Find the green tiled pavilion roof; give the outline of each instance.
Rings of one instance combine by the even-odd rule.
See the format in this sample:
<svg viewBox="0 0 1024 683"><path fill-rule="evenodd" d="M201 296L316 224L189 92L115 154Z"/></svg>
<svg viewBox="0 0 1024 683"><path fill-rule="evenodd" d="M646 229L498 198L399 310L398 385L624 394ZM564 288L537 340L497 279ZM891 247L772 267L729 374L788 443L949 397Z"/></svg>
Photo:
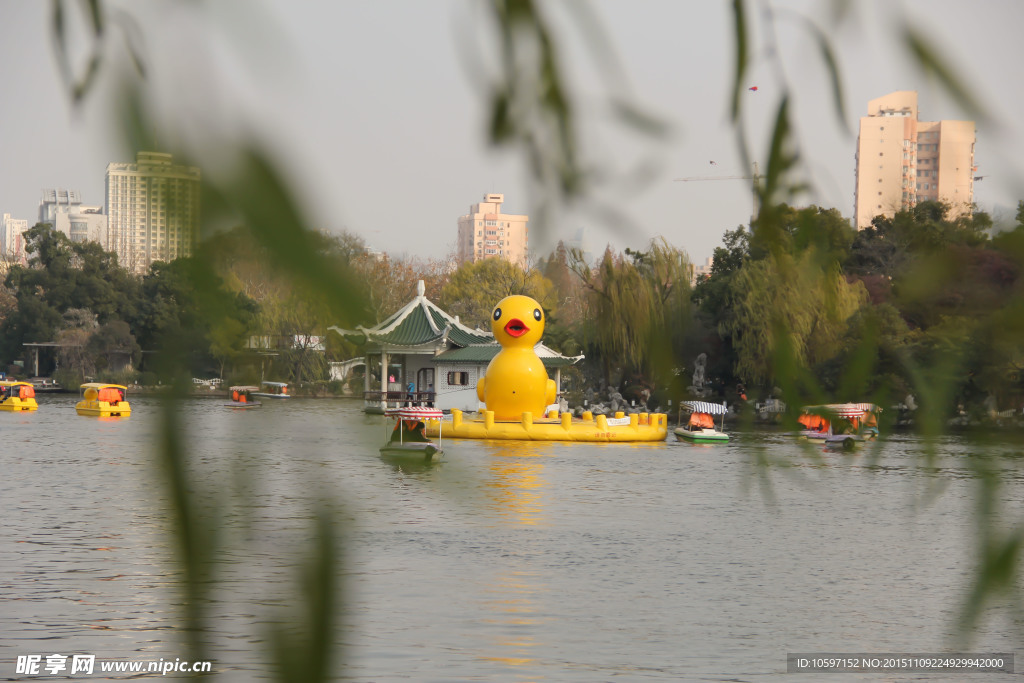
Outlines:
<svg viewBox="0 0 1024 683"><path fill-rule="evenodd" d="M346 337L353 338L354 341L381 345L414 347L438 342L447 336L447 340L458 346L486 343L493 340L493 335L489 332L469 328L439 308L425 297L422 280L417 288L418 296L401 309L387 318L379 324L371 328L360 326L355 330L346 330L333 326L329 328Z"/></svg>
<svg viewBox="0 0 1024 683"><path fill-rule="evenodd" d="M448 350L436 356L433 362L479 364L488 363L501 349L500 345L496 343L474 344L465 347ZM566 357L561 355L539 342L535 348L537 354L546 368L568 367L580 361L584 356Z"/></svg>

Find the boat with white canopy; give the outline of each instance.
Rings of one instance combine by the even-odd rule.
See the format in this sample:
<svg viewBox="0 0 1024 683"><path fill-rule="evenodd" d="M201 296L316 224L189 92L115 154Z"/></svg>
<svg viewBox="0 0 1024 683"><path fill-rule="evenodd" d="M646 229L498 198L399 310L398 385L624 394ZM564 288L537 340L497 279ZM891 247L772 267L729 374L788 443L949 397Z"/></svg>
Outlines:
<svg viewBox="0 0 1024 683"><path fill-rule="evenodd" d="M689 412L689 419L685 425L680 421L679 426L673 431L679 441L688 441L694 443L723 443L729 441L729 435L724 432L724 418L728 411L725 402L721 404L697 401L685 401L680 404L680 414L685 410ZM716 428L715 419L716 414L721 416L720 425L722 429Z"/></svg>
<svg viewBox="0 0 1024 683"><path fill-rule="evenodd" d="M441 427L444 415L440 409L418 406L408 406L386 410L385 415L395 419L395 423L385 444L380 447L381 456L407 456L427 461L440 459L443 454L441 443ZM438 442L431 441L424 433L426 420L436 421L438 425Z"/></svg>
<svg viewBox="0 0 1024 683"><path fill-rule="evenodd" d="M842 403L805 406L798 421L805 428L798 435L809 440L822 442L830 446L851 449L861 442L877 438L878 434L878 415L881 411L880 407L871 403Z"/></svg>

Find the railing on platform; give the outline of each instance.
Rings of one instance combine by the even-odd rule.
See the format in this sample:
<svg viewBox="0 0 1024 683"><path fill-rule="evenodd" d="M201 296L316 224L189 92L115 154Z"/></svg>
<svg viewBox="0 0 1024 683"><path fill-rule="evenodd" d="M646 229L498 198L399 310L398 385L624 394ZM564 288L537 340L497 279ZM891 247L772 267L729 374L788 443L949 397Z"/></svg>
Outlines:
<svg viewBox="0 0 1024 683"><path fill-rule="evenodd" d="M418 406L433 407L436 394L432 391L407 392L403 391L369 391L364 393L364 402L366 410L382 411L389 408L396 408L406 406Z"/></svg>

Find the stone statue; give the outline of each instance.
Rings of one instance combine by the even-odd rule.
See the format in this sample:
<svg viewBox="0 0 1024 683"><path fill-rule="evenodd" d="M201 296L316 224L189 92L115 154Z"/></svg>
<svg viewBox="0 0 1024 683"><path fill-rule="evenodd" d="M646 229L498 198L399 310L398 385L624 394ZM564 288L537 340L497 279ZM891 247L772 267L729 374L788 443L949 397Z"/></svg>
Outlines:
<svg viewBox="0 0 1024 683"><path fill-rule="evenodd" d="M706 353L700 353L695 360L695 365L692 377L692 384L688 387L688 391L691 396L695 398L704 398L710 394L710 389L705 389L705 372L707 361L707 357Z"/></svg>
<svg viewBox="0 0 1024 683"><path fill-rule="evenodd" d="M609 402L610 412L613 413L623 409L625 405L622 395L616 390L612 390L609 394Z"/></svg>
<svg viewBox="0 0 1024 683"><path fill-rule="evenodd" d="M705 370L707 358L706 353L701 352L695 360L695 367L693 375L693 386L699 390L703 387L705 379Z"/></svg>

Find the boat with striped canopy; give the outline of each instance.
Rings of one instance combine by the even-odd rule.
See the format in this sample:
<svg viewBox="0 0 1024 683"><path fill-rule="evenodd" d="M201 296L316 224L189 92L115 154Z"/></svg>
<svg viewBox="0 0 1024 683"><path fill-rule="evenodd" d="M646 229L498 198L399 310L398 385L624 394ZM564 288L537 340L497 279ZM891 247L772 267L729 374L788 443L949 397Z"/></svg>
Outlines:
<svg viewBox="0 0 1024 683"><path fill-rule="evenodd" d="M848 449L853 448L859 442L876 438L878 434L878 415L881 411L880 407L872 403L842 403L805 406L798 421L805 428L798 435L812 441L819 441L831 446L838 446Z"/></svg>
<svg viewBox="0 0 1024 683"><path fill-rule="evenodd" d="M441 444L440 425L444 415L440 409L420 406L408 406L386 410L385 415L396 420L386 443L380 447L381 456L395 456L410 457L427 461L440 459L443 454ZM427 419L438 423L438 442L431 441L424 433Z"/></svg>
<svg viewBox="0 0 1024 683"><path fill-rule="evenodd" d="M674 430L677 440L695 443L723 443L729 441L729 435L724 432L724 417L728 411L725 401L721 404L699 401L685 401L680 404L680 416L683 410L689 411L689 420L685 425L679 419L679 426ZM721 415L721 429L716 428L714 416Z"/></svg>

